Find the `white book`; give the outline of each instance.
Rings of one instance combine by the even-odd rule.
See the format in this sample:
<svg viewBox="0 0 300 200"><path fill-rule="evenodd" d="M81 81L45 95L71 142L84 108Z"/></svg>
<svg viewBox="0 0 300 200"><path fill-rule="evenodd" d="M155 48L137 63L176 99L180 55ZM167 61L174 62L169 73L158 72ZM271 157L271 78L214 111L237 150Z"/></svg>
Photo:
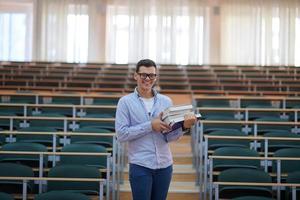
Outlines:
<svg viewBox="0 0 300 200"><path fill-rule="evenodd" d="M184 105L178 105L172 106L164 110L162 116L163 121L167 116L180 115L183 113L185 113L192 112L193 110L193 106L191 104L187 105L186 104Z"/></svg>
<svg viewBox="0 0 300 200"><path fill-rule="evenodd" d="M184 115L170 116L166 118L164 119L166 120L162 120L165 122L170 126L172 127L172 130L178 128L178 126L176 126L176 123L180 123L182 122L183 124L185 114L190 114L190 113L185 113ZM195 115L197 119L200 119L201 118L201 114L196 114ZM193 112L192 111L191 114L195 114Z"/></svg>
<svg viewBox="0 0 300 200"><path fill-rule="evenodd" d="M192 105L178 105L176 106L172 106L163 111L162 120L172 127L172 131L173 130L177 129L183 126L184 120L184 116L188 114L195 114L196 116L197 120L201 118L201 114L196 114L194 113Z"/></svg>

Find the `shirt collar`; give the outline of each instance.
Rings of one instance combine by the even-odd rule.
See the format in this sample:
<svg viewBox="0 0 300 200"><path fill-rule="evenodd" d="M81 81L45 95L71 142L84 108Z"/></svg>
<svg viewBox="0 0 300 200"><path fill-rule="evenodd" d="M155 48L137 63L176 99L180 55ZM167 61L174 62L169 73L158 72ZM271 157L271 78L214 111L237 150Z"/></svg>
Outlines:
<svg viewBox="0 0 300 200"><path fill-rule="evenodd" d="M158 92L153 88L152 89L152 93L154 98L157 96ZM137 89L137 87L135 87L134 92L137 96L137 97L141 97Z"/></svg>

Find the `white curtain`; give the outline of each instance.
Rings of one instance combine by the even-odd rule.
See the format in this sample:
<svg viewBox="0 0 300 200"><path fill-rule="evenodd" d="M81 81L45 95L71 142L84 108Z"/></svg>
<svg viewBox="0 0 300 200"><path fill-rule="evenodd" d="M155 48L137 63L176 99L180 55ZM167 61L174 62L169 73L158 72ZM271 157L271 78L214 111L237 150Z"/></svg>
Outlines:
<svg viewBox="0 0 300 200"><path fill-rule="evenodd" d="M0 0L0 60L71 62L135 63L142 58L150 58L161 64L191 64L278 65L300 65L300 0L294 0L198 0Z"/></svg>
<svg viewBox="0 0 300 200"><path fill-rule="evenodd" d="M103 37L101 26L97 20L103 13L101 8L103 1L93 0L36 0L35 3L36 7L35 20L35 50L33 60L61 61L66 62L101 62L102 54L104 44L101 41Z"/></svg>
<svg viewBox="0 0 300 200"><path fill-rule="evenodd" d="M33 9L33 5L32 1L28 0L9 0L11 1L4 0L0 0L0 60L7 61L11 60L20 61L30 61L32 58L32 25L33 15L32 17Z"/></svg>
<svg viewBox="0 0 300 200"><path fill-rule="evenodd" d="M208 25L205 22L205 6L204 1L198 0L152 0L148 1L134 0L110 0L107 5L106 48L106 61L114 63L134 63L143 58L151 58L159 63L176 64L198 64L207 63L207 55L206 47L203 43L207 36L204 33Z"/></svg>
<svg viewBox="0 0 300 200"><path fill-rule="evenodd" d="M220 35L221 39L220 52L220 63L225 64L267 65L294 65L298 62L296 57L300 52L299 40L300 28L300 0L263 0L265 1L257 0L248 1L232 0L220 1L221 17L220 15L221 22Z"/></svg>

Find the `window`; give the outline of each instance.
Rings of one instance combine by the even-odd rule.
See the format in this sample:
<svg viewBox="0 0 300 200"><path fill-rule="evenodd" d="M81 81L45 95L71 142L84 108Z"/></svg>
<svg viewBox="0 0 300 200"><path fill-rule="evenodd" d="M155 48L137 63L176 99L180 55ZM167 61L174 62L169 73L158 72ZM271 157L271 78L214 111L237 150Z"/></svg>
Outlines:
<svg viewBox="0 0 300 200"><path fill-rule="evenodd" d="M67 62L77 62L86 63L88 59L88 43L89 39L88 35L89 31L89 17L87 13L88 8L86 5L82 5L78 4L80 5L69 5L69 13L71 13L67 15ZM79 10L80 12L77 11Z"/></svg>
<svg viewBox="0 0 300 200"><path fill-rule="evenodd" d="M116 47L115 49L116 61L115 61L117 64L128 63L128 58L129 42L128 44L129 36L129 16L125 15L118 15L114 17L113 21L116 28Z"/></svg>
<svg viewBox="0 0 300 200"><path fill-rule="evenodd" d="M67 28L68 33L67 42L67 62L81 62L86 63L88 58L88 16L86 15L79 15L69 14L67 18L68 30Z"/></svg>
<svg viewBox="0 0 300 200"><path fill-rule="evenodd" d="M299 58L300 52L300 17L298 17L297 19L296 17L295 24L295 55L294 53L295 57L295 64L296 66L300 66L300 56Z"/></svg>
<svg viewBox="0 0 300 200"><path fill-rule="evenodd" d="M20 3L16 2L8 4L9 3L2 2L0 5L0 60L4 60L21 61L31 60L32 48L32 13L33 5L29 3Z"/></svg>
<svg viewBox="0 0 300 200"><path fill-rule="evenodd" d="M203 64L203 37L204 33L203 22L203 16L198 12L192 12L191 5L187 6L170 5L166 11L160 8L159 5L148 6L138 5L136 7L110 5L107 7L106 30L106 50L108 62L121 64L126 63L133 63L142 58L150 58L161 64ZM162 6L166 6L164 3Z"/></svg>
<svg viewBox="0 0 300 200"><path fill-rule="evenodd" d="M177 16L176 19L176 33L177 31L176 38L176 60L176 64L188 64L189 46L189 16Z"/></svg>
<svg viewBox="0 0 300 200"><path fill-rule="evenodd" d="M278 64L279 64L279 46L279 37L280 25L280 21L279 17L273 17L272 20L272 57L273 63Z"/></svg>

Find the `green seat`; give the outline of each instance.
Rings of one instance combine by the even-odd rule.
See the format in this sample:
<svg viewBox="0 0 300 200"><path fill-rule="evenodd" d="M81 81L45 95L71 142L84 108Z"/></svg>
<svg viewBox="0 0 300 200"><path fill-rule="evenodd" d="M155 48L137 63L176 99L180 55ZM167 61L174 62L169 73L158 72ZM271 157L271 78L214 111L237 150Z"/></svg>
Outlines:
<svg viewBox="0 0 300 200"><path fill-rule="evenodd" d="M66 108L60 107L43 107L40 109L41 113L42 114L37 114L33 116L51 116L56 115L62 117L72 117L73 115L73 108L71 107Z"/></svg>
<svg viewBox="0 0 300 200"><path fill-rule="evenodd" d="M113 118L115 117L114 114L115 113L88 113L83 117L88 118Z"/></svg>
<svg viewBox="0 0 300 200"><path fill-rule="evenodd" d="M255 169L238 168L234 168L232 169L228 169L221 172L218 177L218 181L221 182L243 182L264 183L269 183L273 182L271 176L267 173L263 171ZM220 186L219 193L219 197L222 198L229 198L229 199L243 196L251 194L252 195L257 196L272 197L272 188L268 186L240 186L236 185L238 186Z"/></svg>
<svg viewBox="0 0 300 200"><path fill-rule="evenodd" d="M201 113L204 119L209 120L236 120L234 116L236 114L232 111L209 111L203 110L205 111L201 111Z"/></svg>
<svg viewBox="0 0 300 200"><path fill-rule="evenodd" d="M300 168L298 171L296 171L289 173L287 179L287 183L295 183L300 184L300 170L299 172Z"/></svg>
<svg viewBox="0 0 300 200"><path fill-rule="evenodd" d="M300 169L297 170L299 171L296 171L289 173L288 174L286 181L287 183L300 184ZM286 199L292 199L291 196L291 188L287 188L286 191ZM297 199L299 198L300 193L300 189L298 186L296 189L296 193L298 198Z"/></svg>
<svg viewBox="0 0 300 200"><path fill-rule="evenodd" d="M258 127L258 132L259 134L263 134L269 132L279 132L277 131L284 132L290 132L292 128L290 125L281 125L280 126L280 122L288 122L288 119L281 119L280 117L276 117L267 116L263 117L260 117L254 120L255 121L267 121L278 122L279 124L277 125L271 124L273 125L264 125L264 124L256 126Z"/></svg>
<svg viewBox="0 0 300 200"><path fill-rule="evenodd" d="M10 130L10 119L6 118L8 119L0 119L0 128L4 130ZM14 130L18 127L19 121L20 120L13 120L13 130ZM16 115L12 113L9 113L5 114L5 116L14 116Z"/></svg>
<svg viewBox="0 0 300 200"><path fill-rule="evenodd" d="M34 115L34 117L41 117L41 119L34 119L30 120L30 127L50 127L54 128L58 130L63 130L64 128L64 121L62 120L56 120L42 119L42 117L57 118L61 118L65 117L64 115L57 113L42 113Z"/></svg>
<svg viewBox="0 0 300 200"><path fill-rule="evenodd" d="M6 143L6 135L2 133L0 133L0 145L2 145ZM2 127L1 129L0 127L0 131L3 131Z"/></svg>
<svg viewBox="0 0 300 200"><path fill-rule="evenodd" d="M90 121L80 121L79 125L80 129L83 128L89 127L89 128L106 129L112 131L110 132L115 132L115 125L113 121L111 122Z"/></svg>
<svg viewBox="0 0 300 200"><path fill-rule="evenodd" d="M220 131L241 132L242 128L242 125L238 124L223 124L219 123L221 124L213 123L215 124L204 124L204 125L203 129L204 133L208 133L216 131Z"/></svg>
<svg viewBox="0 0 300 200"><path fill-rule="evenodd" d="M198 99L197 102L197 107L230 107L230 105L229 100L225 99Z"/></svg>
<svg viewBox="0 0 300 200"><path fill-rule="evenodd" d="M65 191L50 191L52 192L48 192L36 195L34 199L35 200L90 200L90 198L86 195L78 193L74 193Z"/></svg>
<svg viewBox="0 0 300 200"><path fill-rule="evenodd" d="M32 167L38 167L39 165L39 159L40 161L39 155L31 155L21 154L23 155L17 154L2 154L4 155L0 155L0 162L11 162L23 164ZM8 143L2 146L2 151L22 151L41 152L47 152L47 148L44 145L36 143L28 143L16 142L14 143ZM44 166L47 166L47 162L48 162L47 156L44 156L43 162Z"/></svg>
<svg viewBox="0 0 300 200"><path fill-rule="evenodd" d="M0 192L0 199L3 200L14 200L13 196L4 192Z"/></svg>
<svg viewBox="0 0 300 200"><path fill-rule="evenodd" d="M105 156L80 156L76 155L72 156L68 155L62 155L61 157L60 164L63 165L69 164L76 165L82 165L93 166L99 168L106 168L107 164L107 157ZM107 153L107 151L105 147L100 145L92 144L70 144L65 146L64 146L61 151L64 152L81 152L100 153Z"/></svg>
<svg viewBox="0 0 300 200"><path fill-rule="evenodd" d="M0 116L12 116L23 115L24 110L22 106L14 107L10 106L6 106L6 107L1 106L0 109Z"/></svg>
<svg viewBox="0 0 300 200"><path fill-rule="evenodd" d="M300 108L300 101L298 100L286 100L286 107L289 108Z"/></svg>
<svg viewBox="0 0 300 200"><path fill-rule="evenodd" d="M249 120L254 120L259 119L259 121L289 121L285 119L281 119L280 117L280 113L276 112L272 112L258 111L250 111L248 116Z"/></svg>
<svg viewBox="0 0 300 200"><path fill-rule="evenodd" d="M52 102L50 103L54 104L58 104L73 105L80 105L80 97L69 97L63 96L65 97L52 97Z"/></svg>
<svg viewBox="0 0 300 200"><path fill-rule="evenodd" d="M86 133L99 133L99 136L79 136L73 135L70 137L71 141L71 143L90 144L98 144L102 145L106 147L112 147L113 145L113 137L111 136L101 136L101 133L112 133L112 131L104 128L90 127L85 127L77 129L73 132L77 133L81 133L79 132Z"/></svg>
<svg viewBox="0 0 300 200"><path fill-rule="evenodd" d="M280 149L285 148L300 148L300 141L296 141L280 140L268 140L268 150L271 152L273 152ZM295 138L300 138L300 136L294 133L282 131L277 131L273 132L270 132L263 135L266 137L278 137ZM262 148L264 148L264 142L262 142Z"/></svg>
<svg viewBox="0 0 300 200"><path fill-rule="evenodd" d="M14 163L0 163L0 177L34 177L34 174L32 169L28 166L23 165ZM0 191L4 191L11 194L14 193L22 193L23 188L22 183L23 185L23 180L0 180ZM29 181L27 185L28 192L33 192L34 188L33 181Z"/></svg>
<svg viewBox="0 0 300 200"><path fill-rule="evenodd" d="M246 160L236 159L214 159L213 165L214 171L222 171L229 168L245 168L256 169L260 169L260 161L258 160L244 159ZM215 156L235 156L254 157L259 157L259 153L254 150L248 148L234 147L223 147L215 150L213 154Z"/></svg>
<svg viewBox="0 0 300 200"><path fill-rule="evenodd" d="M262 99L242 99L241 102L241 107L244 108L271 108L273 107L271 101L272 100Z"/></svg>
<svg viewBox="0 0 300 200"><path fill-rule="evenodd" d="M216 149L222 147L244 147L249 148L250 144L251 143L247 140L235 139L237 140L231 139L209 139L208 144L208 149ZM246 136L244 133L237 131L219 130L218 131L214 131L208 134L208 135L215 136Z"/></svg>
<svg viewBox="0 0 300 200"><path fill-rule="evenodd" d="M98 168L89 166L79 165L59 165L50 169L49 174L48 172L48 177L53 178L55 177L60 178L101 178L101 175ZM71 181L49 181L48 184L48 191L58 191L56 190L63 191L61 190L66 191L82 193L87 194L94 194L94 195L99 193L99 182L93 182Z"/></svg>
<svg viewBox="0 0 300 200"><path fill-rule="evenodd" d="M292 172L297 171L300 169L300 161L294 160L281 160L281 173L288 173ZM273 158L274 157L300 157L300 148L283 148L285 149L280 149L274 152ZM273 165L273 172L276 172L277 170L276 160L275 162L274 160L272 167Z"/></svg>
<svg viewBox="0 0 300 200"><path fill-rule="evenodd" d="M21 103L34 104L35 102L35 98L34 94L33 96L26 96L22 95L20 96L11 96L9 104L10 103L16 103L20 104Z"/></svg>
<svg viewBox="0 0 300 200"><path fill-rule="evenodd" d="M53 135L51 134L43 135L25 134L17 134L16 137L16 141L19 142L27 142L38 143L43 144L47 146L52 146L53 144ZM40 127L29 127L20 129L17 131L24 132L47 132L54 133L58 131L53 127L50 127L42 126ZM56 142L58 145L58 138L56 138Z"/></svg>
<svg viewBox="0 0 300 200"><path fill-rule="evenodd" d="M109 99L105 98L94 98L93 101L93 105L117 105L119 99L117 98L113 98Z"/></svg>
<svg viewBox="0 0 300 200"><path fill-rule="evenodd" d="M256 196L245 196L241 197L234 198L231 200L273 200L273 198L264 197Z"/></svg>

